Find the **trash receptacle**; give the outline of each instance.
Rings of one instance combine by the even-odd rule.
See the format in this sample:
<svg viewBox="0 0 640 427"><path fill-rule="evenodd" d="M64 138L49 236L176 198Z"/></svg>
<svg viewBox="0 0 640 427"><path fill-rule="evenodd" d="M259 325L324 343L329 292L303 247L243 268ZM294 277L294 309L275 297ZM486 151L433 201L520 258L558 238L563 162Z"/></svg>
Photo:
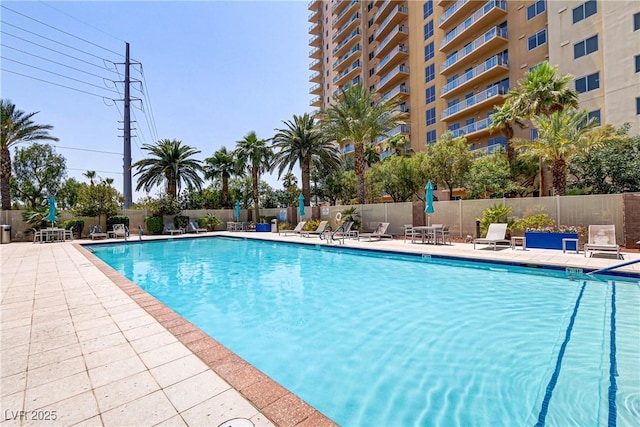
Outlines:
<svg viewBox="0 0 640 427"><path fill-rule="evenodd" d="M0 225L0 243L2 244L6 244L10 243L11 239L11 226L9 225Z"/></svg>
<svg viewBox="0 0 640 427"><path fill-rule="evenodd" d="M278 233L278 220L276 219L272 219L271 222L271 232L274 233Z"/></svg>

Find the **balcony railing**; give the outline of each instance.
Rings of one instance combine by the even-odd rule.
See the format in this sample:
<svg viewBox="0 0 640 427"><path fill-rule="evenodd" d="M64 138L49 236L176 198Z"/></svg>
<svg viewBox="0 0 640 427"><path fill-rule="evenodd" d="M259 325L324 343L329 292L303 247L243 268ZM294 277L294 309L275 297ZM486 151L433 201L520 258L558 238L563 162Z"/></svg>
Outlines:
<svg viewBox="0 0 640 427"><path fill-rule="evenodd" d="M376 86L380 88L392 78L398 74L401 73L408 73L410 68L404 65L400 65L384 76Z"/></svg>
<svg viewBox="0 0 640 427"><path fill-rule="evenodd" d="M402 133L406 134L410 134L411 132L410 128L408 125L404 124L400 124L393 129L386 133L385 135L377 137L374 141L374 143L379 143L391 137Z"/></svg>
<svg viewBox="0 0 640 427"><path fill-rule="evenodd" d="M352 82L351 82L335 90L332 94L334 98L341 94L343 92L347 91L350 87L359 83L360 83L360 79L358 75Z"/></svg>
<svg viewBox="0 0 640 427"><path fill-rule="evenodd" d="M309 45L313 45L316 41L320 39L320 35L318 34L311 36L309 40Z"/></svg>
<svg viewBox="0 0 640 427"><path fill-rule="evenodd" d="M376 68L378 69L383 68L385 64L389 62L395 54L401 52L409 54L408 53L408 48L405 46L400 45L395 48L387 55L382 59Z"/></svg>
<svg viewBox="0 0 640 427"><path fill-rule="evenodd" d="M317 52L321 50L321 47L313 47L309 52L309 57L313 57Z"/></svg>
<svg viewBox="0 0 640 427"><path fill-rule="evenodd" d="M313 33L315 28L320 26L321 22L320 20L313 22L309 27L309 33Z"/></svg>
<svg viewBox="0 0 640 427"><path fill-rule="evenodd" d="M360 35L360 29L358 28L352 32L350 36L349 36L335 47L332 52L335 56L335 53L348 43L353 40L353 38L359 35Z"/></svg>
<svg viewBox="0 0 640 427"><path fill-rule="evenodd" d="M310 87L310 93L314 93L314 92L322 87L323 86L319 83L314 85Z"/></svg>
<svg viewBox="0 0 640 427"><path fill-rule="evenodd" d="M440 45L441 48L450 42L484 16L492 10L497 8L507 11L507 0L489 0L483 7L479 9L462 23L446 34Z"/></svg>
<svg viewBox="0 0 640 427"><path fill-rule="evenodd" d="M377 49L376 49L375 54L376 56L379 52L383 51L386 46L393 37L399 33L403 33L408 34L408 27L404 25L398 25L396 29L392 32L382 41Z"/></svg>
<svg viewBox="0 0 640 427"><path fill-rule="evenodd" d="M334 63L333 68L334 70L351 56L355 53L359 52L361 51L361 47L358 43L358 45L354 46L351 50L340 58Z"/></svg>
<svg viewBox="0 0 640 427"><path fill-rule="evenodd" d="M461 50L446 59L441 65L441 71L443 71L459 62L464 58L471 54L483 45L493 39L498 37L507 38L507 28L493 27L484 34L476 39L471 43L467 45Z"/></svg>
<svg viewBox="0 0 640 427"><path fill-rule="evenodd" d="M374 22L377 21L377 20L386 7L390 2L390 0L386 0L383 4L379 6L378 10L374 16Z"/></svg>
<svg viewBox="0 0 640 427"><path fill-rule="evenodd" d="M350 24L354 22L355 20L360 18L360 12L356 12L350 19L349 21L340 27L332 37L332 41L333 41L341 35L346 29L346 28L350 26Z"/></svg>
<svg viewBox="0 0 640 427"><path fill-rule="evenodd" d="M472 153L477 154L491 154L500 148L505 149L507 148L507 144L505 140L504 142L501 142L484 147L472 150L471 151Z"/></svg>
<svg viewBox="0 0 640 427"><path fill-rule="evenodd" d="M470 0L459 0L447 9L445 11L441 17L440 18L439 23L441 24L448 20L458 9Z"/></svg>
<svg viewBox="0 0 640 427"><path fill-rule="evenodd" d="M465 73L461 76L453 80L445 85L441 90L441 94L443 95L452 90L473 79L477 76L483 73L488 70L498 66L508 66L508 61L504 59L499 55L495 55L487 60L482 64Z"/></svg>
<svg viewBox="0 0 640 427"><path fill-rule="evenodd" d="M454 139L461 136L467 135L486 129L492 124L491 116L480 121L472 123L468 125L458 129L452 131Z"/></svg>
<svg viewBox="0 0 640 427"><path fill-rule="evenodd" d="M321 76L322 73L319 71L314 71L310 76L309 80L312 81L318 77Z"/></svg>
<svg viewBox="0 0 640 427"><path fill-rule="evenodd" d="M354 145L350 144L348 144L342 149L342 153L344 154L348 153L353 152L355 148Z"/></svg>
<svg viewBox="0 0 640 427"><path fill-rule="evenodd" d="M357 1L359 0L352 0L351 2L338 16L333 19L332 24L333 25L335 26L338 21L351 9L351 6L359 2Z"/></svg>
<svg viewBox="0 0 640 427"><path fill-rule="evenodd" d="M471 107L485 100L498 95L503 95L507 93L509 89L507 87L501 86L496 85L491 87L484 91L479 93L472 97L465 100L446 109L442 113L442 118L443 120L452 115L459 112Z"/></svg>
<svg viewBox="0 0 640 427"><path fill-rule="evenodd" d="M319 63L322 61L319 59L315 59L315 60L311 62L309 68L312 69Z"/></svg>
<svg viewBox="0 0 640 427"><path fill-rule="evenodd" d="M334 84L352 71L362 66L360 60L356 60L352 65L336 76L334 77L333 82Z"/></svg>
<svg viewBox="0 0 640 427"><path fill-rule="evenodd" d="M397 5L394 9L384 21L380 25L374 34L374 38L377 38L379 34L383 31L387 25L394 17L396 13L399 13L408 14L408 8L405 6L401 5Z"/></svg>
<svg viewBox="0 0 640 427"><path fill-rule="evenodd" d="M404 85L401 85L388 92L381 97L381 101L386 101L401 93L406 94L410 93L409 92L409 88Z"/></svg>
<svg viewBox="0 0 640 427"><path fill-rule="evenodd" d="M321 101L321 96L317 96L313 98L312 98L310 102L310 105L313 105Z"/></svg>

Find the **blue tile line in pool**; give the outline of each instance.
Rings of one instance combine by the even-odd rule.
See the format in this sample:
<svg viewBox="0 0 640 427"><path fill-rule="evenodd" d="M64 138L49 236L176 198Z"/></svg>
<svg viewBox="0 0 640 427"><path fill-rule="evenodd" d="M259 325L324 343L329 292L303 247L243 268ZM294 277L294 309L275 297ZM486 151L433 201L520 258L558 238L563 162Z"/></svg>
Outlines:
<svg viewBox="0 0 640 427"><path fill-rule="evenodd" d="M587 282L584 281L577 299L566 331L565 338L559 351L554 372L547 386L544 398L535 427L544 427L549 406L550 401L561 370L562 361L567 346L570 340L573 328L580 304ZM615 317L616 313L615 298L615 282L611 282L612 290L611 311L610 350L610 369L609 374L610 385L608 391L608 427L616 427L617 412L616 403L616 399L617 385L616 380L617 372L616 349L616 330Z"/></svg>

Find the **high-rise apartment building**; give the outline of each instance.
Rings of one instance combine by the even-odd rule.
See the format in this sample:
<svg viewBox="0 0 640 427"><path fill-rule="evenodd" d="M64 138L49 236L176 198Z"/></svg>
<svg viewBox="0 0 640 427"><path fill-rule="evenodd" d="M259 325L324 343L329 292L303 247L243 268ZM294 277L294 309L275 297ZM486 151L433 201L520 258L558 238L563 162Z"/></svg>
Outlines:
<svg viewBox="0 0 640 427"><path fill-rule="evenodd" d="M426 144L433 143L448 129L456 135L465 135L472 149L491 151L507 142L499 132L490 133L489 126L493 110L504 101L506 92L529 70L545 60L558 65L560 74L570 73L576 76L576 88L580 93L581 106L603 121L616 125L631 121L633 132L639 132L640 62L640 33L637 29L640 1L569 1L443 0L405 1L311 0L309 4L311 75L312 107L327 108L341 89L360 82L375 91L382 99L399 98L401 109L410 113L410 126L402 125L390 133L408 135L414 151L423 151ZM517 130L516 136L531 137L533 130ZM343 150L348 153L353 148L347 145Z"/></svg>

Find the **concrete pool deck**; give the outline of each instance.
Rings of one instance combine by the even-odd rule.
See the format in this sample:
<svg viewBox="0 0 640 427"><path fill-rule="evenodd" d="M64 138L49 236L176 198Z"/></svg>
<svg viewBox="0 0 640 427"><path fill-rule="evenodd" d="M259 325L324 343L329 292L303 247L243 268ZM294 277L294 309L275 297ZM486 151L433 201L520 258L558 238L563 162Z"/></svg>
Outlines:
<svg viewBox="0 0 640 427"><path fill-rule="evenodd" d="M116 239L91 242L87 240L52 244L14 243L0 246L1 273L0 350L0 405L2 426L37 425L174 426L195 425L219 426L232 419L247 419L257 426L295 426L334 425L331 421L106 265L78 244L112 242ZM415 244L401 240L371 242L346 240L344 247L362 248L587 269L591 270L613 265L622 261L551 250L502 248L496 251L461 243L439 246ZM316 237L280 236L274 233L217 232L173 238L198 238L217 235L314 244L325 244ZM640 276L640 263L620 270ZM640 259L640 253L625 253L625 260Z"/></svg>

